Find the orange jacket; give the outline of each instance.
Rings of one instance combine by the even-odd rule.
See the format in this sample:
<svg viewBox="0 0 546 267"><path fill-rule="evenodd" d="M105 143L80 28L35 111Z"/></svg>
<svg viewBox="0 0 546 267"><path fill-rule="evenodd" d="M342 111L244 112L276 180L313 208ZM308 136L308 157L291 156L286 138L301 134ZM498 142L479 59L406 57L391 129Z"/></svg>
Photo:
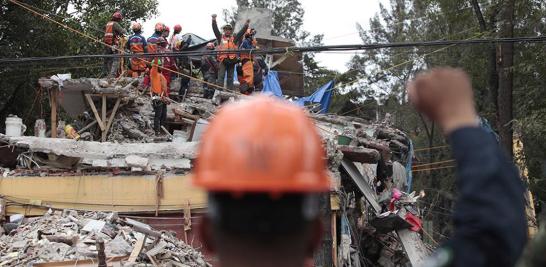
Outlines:
<svg viewBox="0 0 546 267"><path fill-rule="evenodd" d="M228 37L224 36L222 36L222 38L221 42L217 47L217 51L222 51L237 50L238 48L236 44L233 36ZM237 58L237 54L235 53L219 53L218 56L218 61L221 62L227 58L233 59Z"/></svg>

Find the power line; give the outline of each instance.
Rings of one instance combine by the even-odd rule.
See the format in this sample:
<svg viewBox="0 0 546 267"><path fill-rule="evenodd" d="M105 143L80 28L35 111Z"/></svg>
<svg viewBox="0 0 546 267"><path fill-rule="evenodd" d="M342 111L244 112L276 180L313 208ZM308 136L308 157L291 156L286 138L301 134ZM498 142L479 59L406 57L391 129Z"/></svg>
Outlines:
<svg viewBox="0 0 546 267"><path fill-rule="evenodd" d="M392 48L423 47L433 47L440 46L447 47L459 45L473 45L488 44L511 43L542 43L546 42L546 36L538 36L536 37L493 38L457 40L444 40L413 42L387 43L365 44L334 45L326 46L294 47L263 49L241 49L225 51L190 51L157 53L150 53L138 54L138 57L170 57L193 56L213 55L239 53L249 53L259 55L284 54L289 53L312 53L330 51L338 52L341 51L353 51ZM82 59L97 58L129 58L137 56L133 54L94 54L92 55L81 55L65 56L43 57L14 58L0 59L0 63L9 63L34 62L56 60Z"/></svg>

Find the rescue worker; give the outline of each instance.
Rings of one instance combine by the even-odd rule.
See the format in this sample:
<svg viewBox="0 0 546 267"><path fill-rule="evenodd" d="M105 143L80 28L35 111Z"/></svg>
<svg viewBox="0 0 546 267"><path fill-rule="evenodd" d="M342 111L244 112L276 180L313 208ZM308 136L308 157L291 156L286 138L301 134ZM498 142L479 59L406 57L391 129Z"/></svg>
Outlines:
<svg viewBox="0 0 546 267"><path fill-rule="evenodd" d="M203 75L204 81L213 84L215 83L218 75L218 70L219 66L215 55L203 55L201 61L201 72ZM209 99L210 99L214 96L215 90L210 84L203 83L203 88L204 92L203 97ZM215 46L213 42L209 42L206 46L207 50L211 51L215 50Z"/></svg>
<svg viewBox="0 0 546 267"><path fill-rule="evenodd" d="M158 41L162 34L164 30L164 24L162 23L156 23L155 27L154 28L154 34L150 36L147 40L147 47L148 53L158 53L159 51ZM143 83L145 87L149 87L150 85L150 75L146 75L144 79ZM147 61L151 62L157 59L157 57L150 57ZM151 64L149 62L149 68L151 68Z"/></svg>
<svg viewBox="0 0 546 267"><path fill-rule="evenodd" d="M189 78L193 76L192 71L192 62L188 56L182 56L178 58L178 69L185 75L181 75L180 79L181 83L180 82L179 97L180 101L185 98L186 93L189 88L191 79ZM178 39L176 47L177 47L178 51L183 51L189 48L191 44L192 40L192 36L188 34L185 38L181 34Z"/></svg>
<svg viewBox="0 0 546 267"><path fill-rule="evenodd" d="M226 71L227 73L227 87L229 90L233 90L233 77L236 65L238 61L237 53L224 53L227 51L234 50L238 50L238 45L241 41L249 26L250 20L247 20L241 30L234 37L233 32L233 27L228 24L222 27L223 33L219 32L215 13L212 17L212 27L218 44L217 49L219 52L217 57L219 64L219 70L217 80L217 85L223 86L226 78Z"/></svg>
<svg viewBox="0 0 546 267"><path fill-rule="evenodd" d="M320 245L323 228L320 218L319 201L320 193L329 192L330 185L322 142L314 124L302 109L287 102L264 96L253 96L249 99L224 106L210 123L200 145L193 183L208 191L208 211L198 229L205 249L215 254L223 267L273 266L294 267L302 267L307 259L312 257L315 249Z"/></svg>
<svg viewBox="0 0 546 267"><path fill-rule="evenodd" d="M269 71L269 68L262 56L256 56L254 59L254 87L256 91L262 91L263 89L263 83L264 77L268 75Z"/></svg>
<svg viewBox="0 0 546 267"><path fill-rule="evenodd" d="M169 96L170 94L171 83L173 75L178 71L175 58L171 56L164 56L166 57L161 57L162 61L162 67L161 72L166 79L167 85L167 94L165 95ZM168 48L168 43L164 37L158 39L159 51L161 53L167 53L171 52Z"/></svg>
<svg viewBox="0 0 546 267"><path fill-rule="evenodd" d="M209 125L200 145L193 182L208 191L208 211L198 229L205 249L215 254L223 267L270 266L304 266L305 259L311 257L321 241L322 226L320 221L317 194L329 190L323 147L314 125L302 110L276 99L257 96L223 107ZM408 94L414 106L440 126L450 142L458 170L457 181L460 193L454 215L455 234L425 264L425 266L452 266L456 267L483 266L514 266L526 243L526 219L524 209L523 187L516 168L491 135L479 127L470 80L463 71L451 69L436 69L419 76L408 85Z"/></svg>
<svg viewBox="0 0 546 267"><path fill-rule="evenodd" d="M138 54L147 53L147 43L146 39L142 35L142 27L140 23L136 22L132 25L132 29L134 34L128 38L128 42L126 44L126 49L132 51L130 52L134 54ZM147 68L147 64L142 57L131 57L130 64L131 76L135 78L140 77L145 72Z"/></svg>
<svg viewBox="0 0 546 267"><path fill-rule="evenodd" d="M151 66L150 75L150 80L151 84L150 89L150 94L152 101L152 106L154 110L154 130L157 136L161 134L161 126L164 126L165 121L167 115L168 93L167 79L162 73L163 62L161 57L155 57L152 62ZM166 40L162 37L157 38L157 44L162 46L166 46Z"/></svg>
<svg viewBox="0 0 546 267"><path fill-rule="evenodd" d="M238 70L239 75L238 79L240 83L240 92L246 95L250 95L254 90L254 56L252 55L252 51L248 52L240 52L240 70ZM248 29L244 36L244 38L239 47L239 49L243 50L249 50L256 49L257 45L257 41L254 37L256 33L256 29Z"/></svg>
<svg viewBox="0 0 546 267"><path fill-rule="evenodd" d="M154 34L147 39L148 47L148 53L157 53L158 51L158 39L163 36L162 35L164 31L164 27L165 27L163 23L156 23L155 27L154 28Z"/></svg>
<svg viewBox="0 0 546 267"><path fill-rule="evenodd" d="M169 40L169 50L174 51L180 51L180 46L182 39L181 41L182 36L181 32L182 30L182 26L179 24L178 24L174 26L173 30L173 34L172 36Z"/></svg>
<svg viewBox="0 0 546 267"><path fill-rule="evenodd" d="M164 31L163 31L161 36L164 38L165 38L166 42L169 43L168 40L169 40L170 32L170 28L168 26L164 25Z"/></svg>
<svg viewBox="0 0 546 267"><path fill-rule="evenodd" d="M481 127L475 108L470 78L463 71L449 68L440 68L420 75L408 85L408 95L415 108L437 123L449 140L457 167L457 184L460 194L453 214L454 234L447 243L443 244L425 266L453 266L457 267L486 266L506 267L515 265L524 248L527 237L527 224L525 210L524 188L516 167L511 160L498 144L493 136Z"/></svg>
<svg viewBox="0 0 546 267"><path fill-rule="evenodd" d="M120 11L116 11L112 16L111 20L106 24L104 37L103 38L103 42L108 45L105 49L105 54L107 55L118 54L120 47L119 48L120 38L126 34L126 32L120 24L123 17ZM117 77L120 65L120 58L105 58L104 63L103 70L103 74L110 78Z"/></svg>

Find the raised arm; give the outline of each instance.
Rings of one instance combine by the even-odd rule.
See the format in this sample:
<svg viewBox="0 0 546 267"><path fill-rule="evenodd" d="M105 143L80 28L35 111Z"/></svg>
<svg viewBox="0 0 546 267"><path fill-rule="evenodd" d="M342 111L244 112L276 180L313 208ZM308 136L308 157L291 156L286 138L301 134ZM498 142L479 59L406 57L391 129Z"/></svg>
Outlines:
<svg viewBox="0 0 546 267"><path fill-rule="evenodd" d="M473 94L469 78L463 71L445 68L433 70L419 76L407 86L410 99L417 109L439 124L450 142L457 165L457 181L459 195L454 214L455 233L453 237L437 251L425 266L514 266L526 243L527 231L524 206L523 186L515 166L498 145L492 136L480 128L474 105Z"/></svg>
<svg viewBox="0 0 546 267"><path fill-rule="evenodd" d="M241 41L244 36L244 35L249 27L250 21L251 20L247 19L244 25L241 29L237 34L235 37L235 43L240 44Z"/></svg>
<svg viewBox="0 0 546 267"><path fill-rule="evenodd" d="M213 14L212 17L212 28L216 38L218 41L220 43L222 39L222 34L219 29L217 23L216 19L217 15L215 14Z"/></svg>

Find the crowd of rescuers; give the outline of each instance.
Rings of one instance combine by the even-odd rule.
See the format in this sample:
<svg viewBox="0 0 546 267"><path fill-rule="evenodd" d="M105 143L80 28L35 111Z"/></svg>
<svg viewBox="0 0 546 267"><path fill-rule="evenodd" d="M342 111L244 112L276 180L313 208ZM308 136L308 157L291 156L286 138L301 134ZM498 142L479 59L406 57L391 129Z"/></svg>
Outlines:
<svg viewBox="0 0 546 267"><path fill-rule="evenodd" d="M228 24L222 27L222 31L219 30L216 20L217 15L212 15L212 29L217 40L206 43L206 49L225 52L212 55L202 55L199 71L202 75L203 97L211 99L217 88L225 88L234 91L234 74L237 73L240 93L249 95L256 91L263 89L263 79L268 73L269 69L263 57L252 55L251 50L258 49L256 38L256 30L250 27L250 20L246 21L241 30L235 34L232 25ZM195 77L193 65L189 56L162 56L157 57L131 57L128 63L129 68L124 74L131 77L144 77L144 86L149 89L154 109L154 129L157 134L161 134L161 128L166 120L167 106L171 99L169 95L172 81L175 77L180 77L180 88L178 94L178 101L184 99L189 88L191 77ZM154 34L147 38L142 35L143 30L141 23L133 22L131 28L134 33L125 39L127 33L120 24L123 19L122 13L116 10L110 21L106 24L103 42L110 46L105 49L105 54L115 54L125 51L133 54L178 52L187 50L193 42L190 34L182 35L182 25L174 25L172 35L168 26L162 23L157 23L154 28ZM104 74L108 77L117 77L121 75L120 58L106 58L104 65ZM235 50L246 49L250 52L242 52L226 53L225 51Z"/></svg>

